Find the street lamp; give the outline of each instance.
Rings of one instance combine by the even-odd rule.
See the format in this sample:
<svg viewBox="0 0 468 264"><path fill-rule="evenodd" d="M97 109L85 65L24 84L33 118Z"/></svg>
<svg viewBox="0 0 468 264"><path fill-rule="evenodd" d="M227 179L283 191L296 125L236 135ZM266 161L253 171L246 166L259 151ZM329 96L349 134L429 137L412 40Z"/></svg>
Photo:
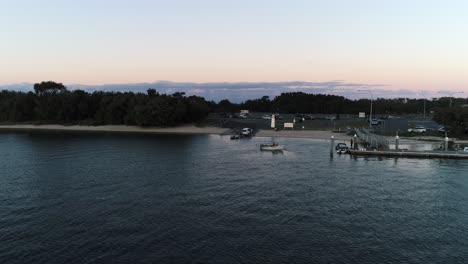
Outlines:
<svg viewBox="0 0 468 264"><path fill-rule="evenodd" d="M421 92L419 93L418 94L418 95L423 97L423 117L425 120L426 116L426 103L427 97Z"/></svg>
<svg viewBox="0 0 468 264"><path fill-rule="evenodd" d="M450 100L449 108L450 107L452 107L452 102L453 96L456 94L460 94L465 92L461 91L456 91L452 92L444 91L439 91L438 93L446 95L448 95L448 96Z"/></svg>
<svg viewBox="0 0 468 264"><path fill-rule="evenodd" d="M372 90L366 89L361 89L363 90L359 90L357 91L362 91L369 92L371 95L370 109L369 120L369 128L372 128L372 123L371 125L372 119L372 110L373 98L373 94Z"/></svg>

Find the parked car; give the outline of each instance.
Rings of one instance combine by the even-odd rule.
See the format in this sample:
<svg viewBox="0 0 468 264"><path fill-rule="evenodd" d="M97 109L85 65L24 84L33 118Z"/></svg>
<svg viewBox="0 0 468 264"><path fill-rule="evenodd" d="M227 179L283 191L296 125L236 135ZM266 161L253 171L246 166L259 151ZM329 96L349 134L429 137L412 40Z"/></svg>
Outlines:
<svg viewBox="0 0 468 264"><path fill-rule="evenodd" d="M275 115L275 119L279 120L283 120L284 119L281 115L277 114Z"/></svg>
<svg viewBox="0 0 468 264"><path fill-rule="evenodd" d="M381 120L376 119L372 119L371 121L371 125L379 125L381 122Z"/></svg>
<svg viewBox="0 0 468 264"><path fill-rule="evenodd" d="M437 131L442 133L449 132L449 128L447 127L441 126L443 127L440 127Z"/></svg>
<svg viewBox="0 0 468 264"><path fill-rule="evenodd" d="M262 118L263 119L267 120L271 120L272 116L273 115L263 115Z"/></svg>
<svg viewBox="0 0 468 264"><path fill-rule="evenodd" d="M419 133L423 133L427 132L427 128L419 126L418 126L414 128L410 128L409 127L408 132L412 133L410 132Z"/></svg>
<svg viewBox="0 0 468 264"><path fill-rule="evenodd" d="M466 152L468 152L468 147L464 147L463 151Z"/></svg>
<svg viewBox="0 0 468 264"><path fill-rule="evenodd" d="M310 115L306 115L304 116L305 120L313 120L318 119L314 116Z"/></svg>
<svg viewBox="0 0 468 264"><path fill-rule="evenodd" d="M304 115L296 115L295 118L296 122L303 122L305 120Z"/></svg>
<svg viewBox="0 0 468 264"><path fill-rule="evenodd" d="M241 135L245 136L249 136L252 135L252 129L248 128L243 128L241 131Z"/></svg>

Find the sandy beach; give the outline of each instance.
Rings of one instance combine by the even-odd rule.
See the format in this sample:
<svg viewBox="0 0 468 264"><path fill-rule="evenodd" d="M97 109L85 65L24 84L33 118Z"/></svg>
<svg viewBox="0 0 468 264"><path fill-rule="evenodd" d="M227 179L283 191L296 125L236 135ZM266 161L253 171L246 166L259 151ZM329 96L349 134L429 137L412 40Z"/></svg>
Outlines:
<svg viewBox="0 0 468 264"><path fill-rule="evenodd" d="M227 128L207 127L197 127L192 125L163 128L158 128L150 127L148 128L135 126L115 125L89 126L71 125L73 126L55 125L0 125L0 130L30 130L53 131L77 131L100 132L114 132L137 133L160 134L221 134L226 132Z"/></svg>
<svg viewBox="0 0 468 264"><path fill-rule="evenodd" d="M72 131L95 132L110 132L133 133L160 134L204 134L225 135L229 135L234 133L231 129L215 127L199 127L191 125L164 128L148 127L149 128L135 126L115 125L89 126L74 125L70 126L58 125L18 125L0 125L0 130L14 130L25 131L29 130L50 131ZM335 133L331 131L317 130L282 130L278 131L270 130L258 130L255 136L260 137L291 138L302 138L328 140L333 136L339 141L350 141L352 136L342 133ZM418 138L400 138L400 144L428 144L428 141ZM395 141L394 137L387 137L391 144Z"/></svg>
<svg viewBox="0 0 468 264"><path fill-rule="evenodd" d="M52 131L78 131L101 132L118 132L137 133L160 134L230 134L234 133L230 129L215 127L197 127L192 125L162 128L149 127L149 128L134 126L114 125L92 126L88 126L74 125L70 126L58 125L20 125L0 125L0 130L29 130ZM330 139L332 135L338 140L350 140L352 137L343 133L334 133L330 131L314 131L310 130L304 131L287 131L259 130L256 134L257 137L272 137L295 138L326 139Z"/></svg>

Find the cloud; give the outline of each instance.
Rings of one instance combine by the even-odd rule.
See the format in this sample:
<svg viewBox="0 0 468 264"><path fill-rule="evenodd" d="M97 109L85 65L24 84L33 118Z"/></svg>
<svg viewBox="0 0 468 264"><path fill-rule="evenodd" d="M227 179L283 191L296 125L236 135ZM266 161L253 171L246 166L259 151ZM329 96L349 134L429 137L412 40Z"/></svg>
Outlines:
<svg viewBox="0 0 468 264"><path fill-rule="evenodd" d="M202 83L180 82L161 81L150 83L116 84L100 85L67 85L67 88L71 90L79 89L91 92L102 90L103 91L128 92L129 91L146 93L147 89L154 88L160 93L166 93L171 94L177 92L184 92L188 95L193 95L202 96L209 100L219 101L223 99L228 99L234 102L241 102L250 99L259 98L266 95L272 98L285 92L295 92L316 93L340 95L351 99L366 98L370 97L369 93L357 91L361 89L371 89L375 98L400 98L404 97L413 98L423 98L422 93L426 98L437 97L441 97L435 91L415 91L407 89L401 89L397 90L387 89L390 85L382 84L348 83L341 80L334 80L326 82L303 82L299 81L283 82L243 82L229 83L225 82L215 83ZM0 86L0 90L4 90L33 91L33 84L27 83L16 84Z"/></svg>
<svg viewBox="0 0 468 264"><path fill-rule="evenodd" d="M20 83L16 84L12 84L4 85L0 85L0 90L9 90L26 92L33 91L33 84L29 83Z"/></svg>
<svg viewBox="0 0 468 264"><path fill-rule="evenodd" d="M192 94L203 94L207 91L203 89L195 88L197 89L188 90L187 93Z"/></svg>

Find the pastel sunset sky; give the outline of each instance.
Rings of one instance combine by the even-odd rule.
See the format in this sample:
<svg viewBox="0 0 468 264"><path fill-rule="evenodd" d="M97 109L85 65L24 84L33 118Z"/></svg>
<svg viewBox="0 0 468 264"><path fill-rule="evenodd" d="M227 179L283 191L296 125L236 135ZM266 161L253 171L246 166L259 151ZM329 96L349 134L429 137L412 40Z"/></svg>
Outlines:
<svg viewBox="0 0 468 264"><path fill-rule="evenodd" d="M383 87L387 90L432 91L447 90L468 92L468 1L458 0L437 1L425 0L394 0L390 1L370 0L329 0L325 1L303 0L238 0L234 1L220 0L82 0L78 1L66 0L0 0L0 85L7 85L52 80L69 84L94 85L140 83L151 83L161 80L196 83L279 82L301 81L306 82L328 82L337 81L349 84L364 84L370 86Z"/></svg>

